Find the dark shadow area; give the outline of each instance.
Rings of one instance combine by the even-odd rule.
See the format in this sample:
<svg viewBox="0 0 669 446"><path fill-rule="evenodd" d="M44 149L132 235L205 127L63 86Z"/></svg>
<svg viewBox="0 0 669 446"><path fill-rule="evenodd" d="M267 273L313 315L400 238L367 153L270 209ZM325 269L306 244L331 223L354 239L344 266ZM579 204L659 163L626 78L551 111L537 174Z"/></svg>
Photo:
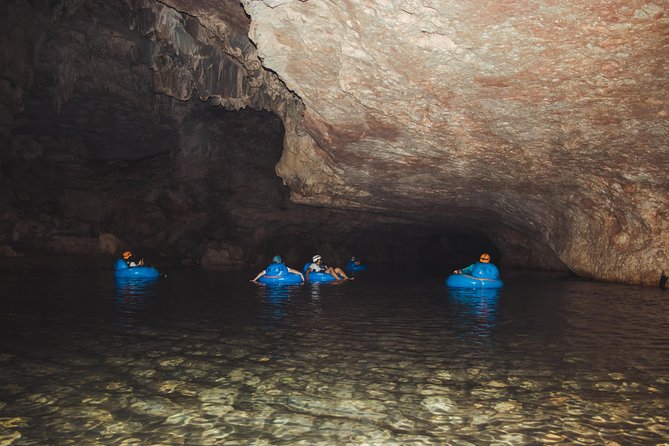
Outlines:
<svg viewBox="0 0 669 446"><path fill-rule="evenodd" d="M491 254L494 262L504 261L502 254L485 235L473 232L457 232L453 230L415 225L392 226L381 224L371 224L369 228L353 232L347 231L346 228L329 227L326 234L315 227L313 233L305 233L300 237L291 236L268 240L262 251L280 254L289 261L300 267L315 254L321 254L329 266L342 265L352 256L356 256L362 262L396 270L417 273L424 272L428 274L439 273L468 265L478 260L480 254L485 251ZM366 214L349 215L349 219L370 219Z"/></svg>
<svg viewBox="0 0 669 446"><path fill-rule="evenodd" d="M265 265L274 254L281 254L287 262L299 268L315 254L320 254L332 265L343 265L351 255L368 263L407 272L441 273L473 263L483 251L491 253L495 262L503 261L502 254L485 235L465 228L445 228L416 224L389 224L386 216L362 212L308 207L290 202L290 192L273 170L281 155L284 129L281 120L271 112L252 110L230 111L196 100L180 106L188 111L177 131L161 132L161 125L146 131L138 146L132 146L134 139L112 143L98 129L101 117L93 113L89 122L84 114L64 124L67 114L52 122L50 116L29 108L23 116L39 116L48 123L38 131L37 120L27 127L27 118L17 121L16 136L24 141L27 129L33 129L38 148L28 156L24 149L5 152L1 169L6 186L1 198L7 207L0 219L3 228L0 243L9 254L3 269L26 270L38 268L55 269L60 261L48 261L48 255L81 256L89 267L104 265L112 255L130 246L155 265L202 265L208 268L234 268ZM39 141L55 141L44 134L62 134L64 126L68 135L86 135L77 155L55 156L56 148ZM140 159L127 155L141 153L144 147L159 147L171 147L168 154ZM110 251L94 260L99 251L101 233L113 235L115 241ZM85 148L100 146L103 142L110 145L104 160ZM149 117L136 110L137 116L125 119L144 128ZM49 106L38 101L29 101L32 107ZM118 132L119 128L112 126L107 132Z"/></svg>

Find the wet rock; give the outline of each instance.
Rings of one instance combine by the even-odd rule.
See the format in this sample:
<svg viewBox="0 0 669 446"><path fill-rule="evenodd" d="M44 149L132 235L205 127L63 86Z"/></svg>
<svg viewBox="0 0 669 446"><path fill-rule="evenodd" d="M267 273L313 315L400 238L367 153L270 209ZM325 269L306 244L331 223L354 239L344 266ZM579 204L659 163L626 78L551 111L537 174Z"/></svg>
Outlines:
<svg viewBox="0 0 669 446"><path fill-rule="evenodd" d="M451 412L456 408L455 403L451 399L441 396L437 396L433 397L428 397L423 400L420 404L432 413L447 413Z"/></svg>
<svg viewBox="0 0 669 446"><path fill-rule="evenodd" d="M22 437L21 432L16 430L11 430L0 427L0 446L9 446L13 444Z"/></svg>
<svg viewBox="0 0 669 446"><path fill-rule="evenodd" d="M133 410L139 413L143 414L168 417L181 410L180 405L173 403L170 399L154 396L145 398L137 399L129 405Z"/></svg>
<svg viewBox="0 0 669 446"><path fill-rule="evenodd" d="M203 402L207 402L219 404L224 405L232 405L237 394L237 391L233 389L221 388L214 388L200 391L198 395L198 399Z"/></svg>

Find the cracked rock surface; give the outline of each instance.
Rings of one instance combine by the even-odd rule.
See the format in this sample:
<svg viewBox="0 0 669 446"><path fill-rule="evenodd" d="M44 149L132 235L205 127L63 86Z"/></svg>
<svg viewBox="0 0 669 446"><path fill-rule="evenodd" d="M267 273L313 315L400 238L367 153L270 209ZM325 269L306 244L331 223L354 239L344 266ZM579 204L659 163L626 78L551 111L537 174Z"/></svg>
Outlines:
<svg viewBox="0 0 669 446"><path fill-rule="evenodd" d="M2 72L0 76L0 204L0 254L7 257L44 245L54 252L90 253L136 242L176 257L192 256L203 264L230 266L260 262L279 247L301 258L316 248L341 260L364 240L371 259L417 258L430 245L434 256L458 243L458 233L487 239L496 247L506 265L570 270L587 278L655 286L662 271L669 274L669 89L669 10L665 2L450 1L176 0L130 0L118 3L61 0L44 4L15 0L0 6Z"/></svg>
<svg viewBox="0 0 669 446"><path fill-rule="evenodd" d="M300 129L310 135L314 143L286 147L278 171L291 188L296 202L341 207L389 210L416 219L482 228L507 255L520 263L550 266L558 260L579 274L605 280L650 284L656 283L661 271L669 269L669 88L669 11L665 2L497 1L242 1L251 19L250 35L266 68L273 70L301 99L306 107Z"/></svg>

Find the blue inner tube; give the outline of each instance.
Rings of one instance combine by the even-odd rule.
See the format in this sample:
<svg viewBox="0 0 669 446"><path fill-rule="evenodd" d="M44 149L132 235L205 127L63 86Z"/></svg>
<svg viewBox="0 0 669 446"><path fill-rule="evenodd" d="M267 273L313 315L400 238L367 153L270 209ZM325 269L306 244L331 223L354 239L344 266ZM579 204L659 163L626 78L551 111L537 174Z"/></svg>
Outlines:
<svg viewBox="0 0 669 446"><path fill-rule="evenodd" d="M160 276L159 272L155 267L145 266L129 267L125 261L118 259L115 265L115 278L156 278Z"/></svg>
<svg viewBox="0 0 669 446"><path fill-rule="evenodd" d="M500 288L504 285L501 279L495 279L479 278L462 274L452 274L446 280L446 286L453 288Z"/></svg>
<svg viewBox="0 0 669 446"><path fill-rule="evenodd" d="M318 272L312 272L314 271L310 272L307 280L311 283L324 283L331 282L336 280L333 276L328 273Z"/></svg>
<svg viewBox="0 0 669 446"><path fill-rule="evenodd" d="M503 282L499 278L499 270L494 264L478 262L471 268L470 274L454 274L449 276L446 280L446 286L454 288L500 288L503 286Z"/></svg>
<svg viewBox="0 0 669 446"><path fill-rule="evenodd" d="M310 272L307 277L306 271L307 271L312 262L307 262L303 268L303 272L307 281L311 283L326 283L331 282L337 280L333 276L328 273L320 272Z"/></svg>
<svg viewBox="0 0 669 446"><path fill-rule="evenodd" d="M258 282L268 285L294 285L303 283L301 276L295 273L287 272L287 273L275 276L265 274L258 278Z"/></svg>
<svg viewBox="0 0 669 446"><path fill-rule="evenodd" d="M356 265L355 262L349 260L345 265L344 269L347 273L358 272L364 271L367 270L367 266L363 264Z"/></svg>
<svg viewBox="0 0 669 446"><path fill-rule="evenodd" d="M301 284L303 281L302 277L298 274L290 272L288 268L283 263L271 263L265 270L263 275L258 278L258 282L268 285L292 285Z"/></svg>

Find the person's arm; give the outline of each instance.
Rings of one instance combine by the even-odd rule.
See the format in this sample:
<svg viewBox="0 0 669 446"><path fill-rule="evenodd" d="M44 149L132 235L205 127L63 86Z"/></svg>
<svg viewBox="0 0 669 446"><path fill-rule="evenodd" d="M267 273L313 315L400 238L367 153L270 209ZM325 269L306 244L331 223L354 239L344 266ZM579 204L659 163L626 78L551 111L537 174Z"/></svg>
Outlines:
<svg viewBox="0 0 669 446"><path fill-rule="evenodd" d="M288 266L288 271L292 273L300 275L300 276L304 282L305 278L301 272L296 270L289 267ZM308 275L308 270L307 273Z"/></svg>
<svg viewBox="0 0 669 446"><path fill-rule="evenodd" d="M257 282L258 277L259 278L266 273L266 270L261 270L263 271L259 272L255 278L250 281L254 282Z"/></svg>
<svg viewBox="0 0 669 446"><path fill-rule="evenodd" d="M460 274L469 275L473 272L473 269L475 265L476 264L472 264L465 268L460 270Z"/></svg>

